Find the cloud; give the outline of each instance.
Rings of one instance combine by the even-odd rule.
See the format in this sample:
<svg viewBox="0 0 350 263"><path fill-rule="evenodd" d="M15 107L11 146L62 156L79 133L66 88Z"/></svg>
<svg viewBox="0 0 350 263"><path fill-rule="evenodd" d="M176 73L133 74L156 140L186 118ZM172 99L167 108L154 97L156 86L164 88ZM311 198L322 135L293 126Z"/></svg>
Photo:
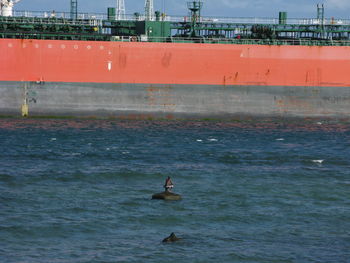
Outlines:
<svg viewBox="0 0 350 263"><path fill-rule="evenodd" d="M256 8L263 9L267 7L269 5L277 3L283 3L283 1L277 0L273 0L268 2L263 0L258 0L242 1L222 0L220 1L212 1L210 2L216 5L217 5L221 3L221 5L224 9L224 7L233 8Z"/></svg>
<svg viewBox="0 0 350 263"><path fill-rule="evenodd" d="M350 6L350 1L348 0L330 0L326 1L326 4L327 8L334 9L338 9L349 8Z"/></svg>

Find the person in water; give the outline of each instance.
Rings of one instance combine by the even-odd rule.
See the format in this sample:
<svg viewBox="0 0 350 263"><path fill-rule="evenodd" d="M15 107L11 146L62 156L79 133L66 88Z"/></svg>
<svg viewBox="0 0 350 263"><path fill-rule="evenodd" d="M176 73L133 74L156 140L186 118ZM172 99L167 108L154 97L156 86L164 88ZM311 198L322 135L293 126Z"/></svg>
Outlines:
<svg viewBox="0 0 350 263"><path fill-rule="evenodd" d="M171 192L171 191L174 186L172 182L170 177L168 176L165 182L165 186L164 184L165 191L170 192Z"/></svg>

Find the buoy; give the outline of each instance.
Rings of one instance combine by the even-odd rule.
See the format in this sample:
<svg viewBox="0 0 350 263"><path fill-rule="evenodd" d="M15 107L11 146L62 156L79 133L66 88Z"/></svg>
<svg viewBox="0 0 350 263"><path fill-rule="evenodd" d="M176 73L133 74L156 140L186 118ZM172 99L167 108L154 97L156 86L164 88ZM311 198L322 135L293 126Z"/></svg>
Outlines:
<svg viewBox="0 0 350 263"><path fill-rule="evenodd" d="M176 194L168 191L163 191L165 192L158 193L153 195L152 198L152 199L167 200L173 201L177 201L182 199L181 195Z"/></svg>
<svg viewBox="0 0 350 263"><path fill-rule="evenodd" d="M152 199L168 200L175 201L180 200L182 199L180 195L176 194L171 192L174 185L172 182L170 177L167 177L167 178L163 187L165 188L165 191L160 193L154 194L152 197Z"/></svg>
<svg viewBox="0 0 350 263"><path fill-rule="evenodd" d="M171 242L175 242L181 240L181 238L179 238L173 233L171 233L170 236L162 240L164 241L161 242L167 242L167 243Z"/></svg>

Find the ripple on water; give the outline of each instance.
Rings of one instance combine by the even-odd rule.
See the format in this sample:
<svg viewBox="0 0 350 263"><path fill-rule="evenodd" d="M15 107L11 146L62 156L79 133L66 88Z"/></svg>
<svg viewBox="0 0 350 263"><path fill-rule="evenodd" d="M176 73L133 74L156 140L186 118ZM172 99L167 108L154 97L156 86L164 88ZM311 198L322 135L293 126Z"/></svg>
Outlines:
<svg viewBox="0 0 350 263"><path fill-rule="evenodd" d="M172 261L189 262L345 262L349 256L349 172L348 152L350 137L349 124L323 120L320 126L315 120L280 122L273 120L237 122L69 120L0 119L0 244L0 256L9 262L162 262L170 256ZM181 202L167 202L151 199L152 194L161 192L166 176L171 176L175 185L174 191L184 197ZM173 244L162 244L162 240L172 232L184 239Z"/></svg>

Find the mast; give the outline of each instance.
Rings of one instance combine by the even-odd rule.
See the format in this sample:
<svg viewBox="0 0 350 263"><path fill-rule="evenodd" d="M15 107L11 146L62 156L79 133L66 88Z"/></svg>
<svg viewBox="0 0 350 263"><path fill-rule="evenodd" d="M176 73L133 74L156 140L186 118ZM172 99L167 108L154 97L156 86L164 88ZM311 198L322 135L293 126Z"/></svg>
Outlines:
<svg viewBox="0 0 350 263"><path fill-rule="evenodd" d="M153 21L154 19L154 7L153 0L146 0L145 3L145 20L148 21Z"/></svg>
<svg viewBox="0 0 350 263"><path fill-rule="evenodd" d="M191 22L191 37L196 37L197 35L197 24L200 22L201 18L201 10L203 6L203 2L198 0L199 1L192 1L187 3L188 9L190 10Z"/></svg>
<svg viewBox="0 0 350 263"><path fill-rule="evenodd" d="M75 19L75 20L77 19L77 15L78 11L77 12L78 6L78 0L71 0L71 9L70 11L71 19Z"/></svg>
<svg viewBox="0 0 350 263"><path fill-rule="evenodd" d="M317 4L317 18L319 22L320 26L321 38L325 38L325 26L324 11L325 13L324 8L324 4Z"/></svg>
<svg viewBox="0 0 350 263"><path fill-rule="evenodd" d="M125 17L125 5L124 0L117 0L116 11L116 20L123 20L127 19Z"/></svg>

